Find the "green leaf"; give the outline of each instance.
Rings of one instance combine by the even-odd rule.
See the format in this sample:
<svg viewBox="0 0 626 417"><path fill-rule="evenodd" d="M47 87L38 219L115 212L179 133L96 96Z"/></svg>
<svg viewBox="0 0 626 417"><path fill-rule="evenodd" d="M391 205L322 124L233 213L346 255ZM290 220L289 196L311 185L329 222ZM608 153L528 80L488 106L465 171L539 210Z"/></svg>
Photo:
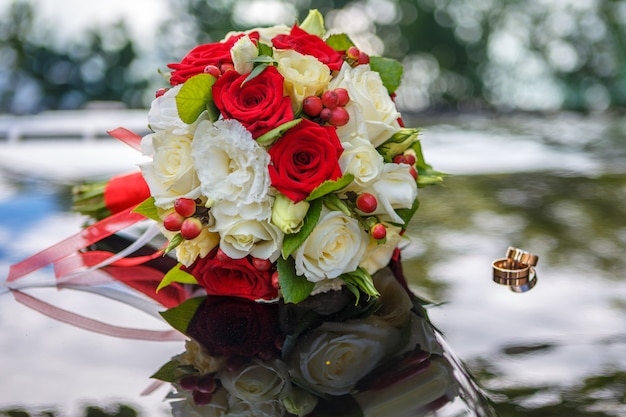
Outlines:
<svg viewBox="0 0 626 417"><path fill-rule="evenodd" d="M266 56L271 57L273 56L273 50L272 46L266 44L258 41L257 46L259 58L262 56Z"/></svg>
<svg viewBox="0 0 626 417"><path fill-rule="evenodd" d="M257 65L256 65L246 78L241 84L241 86L255 78L263 72L269 65L268 63L262 63Z"/></svg>
<svg viewBox="0 0 626 417"><path fill-rule="evenodd" d="M164 250L164 254L166 254L173 250L184 241L183 240L181 233L177 233L169 242L167 246Z"/></svg>
<svg viewBox="0 0 626 417"><path fill-rule="evenodd" d="M403 153L419 140L418 138L420 131L419 129L403 128L393 134L390 138L376 148L379 153L383 156L385 162L390 163L395 156Z"/></svg>
<svg viewBox="0 0 626 417"><path fill-rule="evenodd" d="M295 119L285 123L273 129L258 137L256 141L259 145L266 146L270 145L281 136L288 130L300 123L302 120L300 117L299 119Z"/></svg>
<svg viewBox="0 0 626 417"><path fill-rule="evenodd" d="M216 80L216 78L209 74L199 74L187 79L176 96L176 102L179 116L182 121L188 124L194 123L203 111L208 110L210 119L214 122L219 116L219 112L215 106L212 97L212 87Z"/></svg>
<svg viewBox="0 0 626 417"><path fill-rule="evenodd" d="M310 34L323 38L325 31L324 19L322 14L316 9L311 9L304 21L298 26L303 30Z"/></svg>
<svg viewBox="0 0 626 417"><path fill-rule="evenodd" d="M396 209L395 211L398 215L405 223L397 225L404 230L408 227L408 225L411 219L419 207L419 199L416 198L413 203L412 207L408 209Z"/></svg>
<svg viewBox="0 0 626 417"><path fill-rule="evenodd" d="M203 296L189 299L177 306L159 313L172 327L182 333L186 333L187 328L196 311L206 297Z"/></svg>
<svg viewBox="0 0 626 417"><path fill-rule="evenodd" d="M371 56L370 59L370 69L379 73L384 85L391 95L398 87L402 78L403 68L402 64L398 61L393 59L383 57Z"/></svg>
<svg viewBox="0 0 626 417"><path fill-rule="evenodd" d="M328 194L323 200L325 206L331 210L340 211L349 217L355 217L356 215L348 206L348 205L335 194Z"/></svg>
<svg viewBox="0 0 626 417"><path fill-rule="evenodd" d="M417 180L418 187L424 187L430 185L438 184L443 182L444 178L447 174L435 170L431 165L427 164L423 155L421 144L420 140L414 142L411 148L416 153L416 162L415 166L418 172L418 182Z"/></svg>
<svg viewBox="0 0 626 417"><path fill-rule="evenodd" d="M346 51L351 47L355 45L352 41L347 34L344 33L340 34L334 34L330 36L326 39L326 43L332 48L337 51Z"/></svg>
<svg viewBox="0 0 626 417"><path fill-rule="evenodd" d="M150 219L160 222L162 221L158 213L157 207L155 205L155 199L151 196L144 201L135 208L133 212L140 214Z"/></svg>
<svg viewBox="0 0 626 417"><path fill-rule="evenodd" d="M310 201L318 199L318 198L334 192L338 191L342 189L348 185L354 180L354 175L347 173L340 178L336 180L327 180L322 183L312 191L306 199L306 201Z"/></svg>
<svg viewBox="0 0 626 417"><path fill-rule="evenodd" d="M277 262L277 267L280 287L285 303L298 303L306 299L310 294L313 289L315 284L309 281L303 276L296 275L295 268L295 261L290 257L286 259L280 257Z"/></svg>
<svg viewBox="0 0 626 417"><path fill-rule="evenodd" d="M353 285L361 291L371 297L379 297L380 294L374 285L373 280L370 274L362 268L358 268L358 269L354 271L349 273L343 274L340 277L348 286ZM357 304L359 302L357 294Z"/></svg>
<svg viewBox="0 0 626 417"><path fill-rule="evenodd" d="M284 258L289 257L306 239L314 229L318 222L320 217L323 204L322 199L311 201L308 211L303 221L303 226L297 233L284 235L282 252Z"/></svg>
<svg viewBox="0 0 626 417"><path fill-rule="evenodd" d="M182 265L183 264L179 263L168 271L163 278L160 283L156 290L157 292L171 284L175 282L187 284L198 284L197 280L193 275L181 270Z"/></svg>
<svg viewBox="0 0 626 417"><path fill-rule="evenodd" d="M157 371L150 378L158 379L162 381L171 383L176 381L186 375L187 375L199 372L191 365L183 365L173 359L165 364Z"/></svg>

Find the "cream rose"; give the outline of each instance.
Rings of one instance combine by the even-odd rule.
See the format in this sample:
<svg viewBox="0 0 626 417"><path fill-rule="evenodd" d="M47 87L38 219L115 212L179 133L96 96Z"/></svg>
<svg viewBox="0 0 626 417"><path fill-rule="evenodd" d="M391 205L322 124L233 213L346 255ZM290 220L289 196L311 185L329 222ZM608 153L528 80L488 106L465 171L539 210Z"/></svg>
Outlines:
<svg viewBox="0 0 626 417"><path fill-rule="evenodd" d="M293 387L290 393L283 401L286 411L299 417L304 417L310 414L315 408L318 402L318 398L310 393L297 387Z"/></svg>
<svg viewBox="0 0 626 417"><path fill-rule="evenodd" d="M224 368L228 359L222 356L218 357L212 356L208 353L204 347L192 339L185 341L185 352L184 352L176 358L183 364L191 365L195 368L202 374L214 373Z"/></svg>
<svg viewBox="0 0 626 417"><path fill-rule="evenodd" d="M215 220L214 225L210 227L210 231L220 233L220 247L226 255L234 259L240 259L248 255L262 259L276 260L280 254L284 234L274 225L270 223L271 210L267 204L256 204L245 206L245 210L239 212L234 208L240 208L233 203L223 202L218 202L213 207L211 211ZM247 212L251 214L260 213L259 217L247 216ZM258 208L258 206L267 206L267 209Z"/></svg>
<svg viewBox="0 0 626 417"><path fill-rule="evenodd" d="M245 74L251 72L253 68L252 60L258 57L258 49L257 47L248 36L243 36L234 44L230 51L235 70L240 74Z"/></svg>
<svg viewBox="0 0 626 417"><path fill-rule="evenodd" d="M299 109L304 99L308 96L315 96L321 94L328 85L331 78L330 69L313 56L301 54L293 50L283 50L275 52L274 57L278 63L277 69L284 76L284 88L286 93L290 96L295 112Z"/></svg>
<svg viewBox="0 0 626 417"><path fill-rule="evenodd" d="M404 209L411 208L417 197L418 190L416 182L410 172L410 166L406 164L387 163L384 167L383 172L379 180L363 191L374 194L378 202L376 210L371 214L379 214L388 218L388 220L394 223L403 224L404 222L393 209Z"/></svg>
<svg viewBox="0 0 626 417"><path fill-rule="evenodd" d="M212 232L207 227L203 227L200 233L196 238L189 240L184 240L175 248L176 258L182 265L189 266L199 257L203 258L220 243L220 237L218 233ZM162 228L161 229L162 233L170 242L178 232L172 232Z"/></svg>
<svg viewBox="0 0 626 417"><path fill-rule="evenodd" d="M265 402L255 403L244 401L236 397L230 396L228 399L228 413L224 416L231 417L277 417L284 416L285 412L285 408L282 402L277 400L273 400Z"/></svg>
<svg viewBox="0 0 626 417"><path fill-rule="evenodd" d="M156 98L152 101L150 109L148 113L148 122L149 126L153 131L164 130L168 130L175 134L182 135L189 134L190 125L183 122L179 116L175 98L182 87L182 83L169 89L162 95Z"/></svg>
<svg viewBox="0 0 626 417"><path fill-rule="evenodd" d="M207 121L200 123L195 133L192 145L192 155L197 175L201 183L200 188L202 192L211 202L223 200L235 202L239 205L261 202L265 199L269 190L270 182L268 167L270 160L269 154L254 141L250 133L237 120L221 120L212 124Z"/></svg>
<svg viewBox="0 0 626 417"><path fill-rule="evenodd" d="M344 63L339 73L330 83L328 89L334 89L340 87L345 88L348 92L350 100L345 107L349 114L350 118L347 124L337 128L337 132L342 142L351 141L355 136L366 137L374 147L378 147L400 129L398 121L400 114L397 110L395 104L391 99L387 90L384 86L378 73L370 70L369 65L359 65L354 68Z"/></svg>
<svg viewBox="0 0 626 417"><path fill-rule="evenodd" d="M323 394L340 395L349 393L355 386L358 380L365 376L380 364L394 349L401 339L399 330L388 326L373 325L365 321L326 322L302 336L298 341L287 361L294 382L306 389L316 393Z"/></svg>
<svg viewBox="0 0 626 417"><path fill-rule="evenodd" d="M364 254L369 238L356 219L347 216L341 212L324 209L315 228L294 254L296 271L298 275L304 275L309 281L316 282L328 278L336 278L342 274L356 270Z"/></svg>
<svg viewBox="0 0 626 417"><path fill-rule="evenodd" d="M182 390L178 394L186 399L179 401L171 402L172 414L173 417L223 417L226 415L228 408L228 400L227 391L223 389L218 389L213 394L211 402L206 405L196 405L193 399L190 391Z"/></svg>
<svg viewBox="0 0 626 417"><path fill-rule="evenodd" d="M273 400L281 400L289 394L292 388L290 383L288 370L286 364L279 360L263 361L254 359L247 365L237 370L232 371L225 369L217 374L224 388L232 395L242 400L253 403L265 402Z"/></svg>
<svg viewBox="0 0 626 417"><path fill-rule="evenodd" d="M370 238L365 254L359 266L366 270L371 275L388 265L394 251L400 242L402 238L400 235L401 228L388 223L384 223L386 230L386 236L385 243L380 243L380 241Z"/></svg>
<svg viewBox="0 0 626 417"><path fill-rule="evenodd" d="M369 186L381 176L384 166L384 162L383 158L367 139L357 138L352 141L342 143L344 150L339 160L342 173L349 173L354 175L354 181L344 190L349 191L358 190Z"/></svg>
<svg viewBox="0 0 626 417"><path fill-rule="evenodd" d="M278 227L282 231L286 234L290 234L298 232L304 224L304 219L308 211L310 204L304 200L297 203L295 203L289 198L282 194L278 193L275 197L272 207L272 223Z"/></svg>
<svg viewBox="0 0 626 417"><path fill-rule="evenodd" d="M142 140L142 147L145 154L152 154L152 161L140 165L142 174L150 189L151 194L155 199L155 206L165 209L172 208L175 200L179 198L186 198L195 199L201 196L201 184L193 165L191 136L183 135L176 135L168 131L160 130L146 136Z"/></svg>
<svg viewBox="0 0 626 417"><path fill-rule="evenodd" d="M239 31L234 31L227 33L223 41L231 37L231 36L235 36L243 33L248 35L254 32L258 32L260 37L259 40L261 42L268 45L272 45L272 40L276 35L283 34L289 34L291 30L291 27L282 24L269 27L263 27L251 29L243 32Z"/></svg>

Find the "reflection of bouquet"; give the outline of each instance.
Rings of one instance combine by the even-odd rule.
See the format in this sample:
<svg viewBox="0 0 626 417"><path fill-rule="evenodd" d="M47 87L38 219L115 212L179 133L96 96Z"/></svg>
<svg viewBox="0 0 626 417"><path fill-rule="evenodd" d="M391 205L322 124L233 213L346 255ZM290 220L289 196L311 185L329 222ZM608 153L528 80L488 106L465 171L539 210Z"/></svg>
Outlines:
<svg viewBox="0 0 626 417"><path fill-rule="evenodd" d="M179 63L171 64L170 88L159 90L148 115L151 134L141 138L121 128L110 134L142 150L152 160L141 165L141 173L120 177L109 183L76 188L75 209L101 220L86 228L68 249L86 248L95 243L100 251L81 251L80 262L65 262L60 251L48 251L45 260L56 264L57 279L98 268L170 308L161 314L169 324L189 337L185 352L165 364L153 377L173 384L174 415L231 416L379 415L386 408L371 398L398 399L407 415L428 406L435 407L455 395L448 364L424 316L420 301L409 292L400 269L398 244L417 207L417 187L441 181L441 175L424 162L417 130L404 127L392 98L401 78L402 66L394 60L366 55L344 34L325 36L322 15L313 10L299 26L262 28L228 35L222 42L197 46ZM110 243L109 236L147 217L155 221L167 241L155 254L134 252L159 239L147 232L134 244L111 257L101 249ZM30 260L11 270L9 282L41 266L42 262ZM131 211L137 195L150 196ZM169 262L154 265L162 253ZM149 286L158 277L158 286Z"/></svg>

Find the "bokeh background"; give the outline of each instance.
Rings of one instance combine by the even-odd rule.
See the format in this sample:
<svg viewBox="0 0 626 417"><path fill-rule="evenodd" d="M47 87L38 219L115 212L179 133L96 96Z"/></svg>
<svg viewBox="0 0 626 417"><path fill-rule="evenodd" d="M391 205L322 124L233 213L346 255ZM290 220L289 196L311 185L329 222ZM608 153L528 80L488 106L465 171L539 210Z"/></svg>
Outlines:
<svg viewBox="0 0 626 417"><path fill-rule="evenodd" d="M96 164L75 141L37 137L10 144L8 128L57 118L75 126L91 125L103 130L127 124L125 119L94 120L92 110L116 109L115 116L138 115L140 127L155 90L166 85L160 72L198 43L220 41L228 31L263 25L288 24L303 18L310 7L320 9L331 32L346 32L366 52L400 59L406 71L396 99L407 125L423 127L423 146L428 162L449 175L442 186L420 189L420 208L411 226L404 259L413 290L434 302L429 315L492 401L500 416L567 416L598 417L626 415L626 118L626 0L376 0L362 1L146 0L94 2L79 0L0 1L0 278L5 276L11 264L77 231L83 219L70 211L69 187L78 182L134 169L139 157L110 139L87 143L97 153ZM138 395L149 383L148 376L181 347L175 343L139 343L108 338L58 323L15 303L9 294L0 293L0 416L109 416L162 415L164 390L147 398ZM519 295L491 281L491 261L503 256L510 244L539 254L537 287ZM48 288L38 294L75 311L88 311L119 324L160 328L162 324L117 304Z"/></svg>

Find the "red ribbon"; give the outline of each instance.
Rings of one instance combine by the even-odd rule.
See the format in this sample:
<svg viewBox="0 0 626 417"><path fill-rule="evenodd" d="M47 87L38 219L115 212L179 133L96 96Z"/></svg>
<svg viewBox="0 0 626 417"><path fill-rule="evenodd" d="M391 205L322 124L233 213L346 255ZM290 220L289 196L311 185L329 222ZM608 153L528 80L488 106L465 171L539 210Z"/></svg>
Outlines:
<svg viewBox="0 0 626 417"><path fill-rule="evenodd" d="M110 135L110 136L121 141L121 142L125 143L137 151L141 151L141 143L142 137L131 131L125 128L119 127L117 128L106 132Z"/></svg>
<svg viewBox="0 0 626 417"><path fill-rule="evenodd" d="M135 206L139 204L151 196L150 191L148 186L143 177L141 172L136 172L117 176L110 179L105 187L104 194L104 199L107 209L113 214L117 213Z"/></svg>
<svg viewBox="0 0 626 417"><path fill-rule="evenodd" d="M122 211L85 228L78 233L18 263L11 266L8 274L7 283L14 281L24 276L60 260L82 249L124 229L144 219L143 215L130 211Z"/></svg>

